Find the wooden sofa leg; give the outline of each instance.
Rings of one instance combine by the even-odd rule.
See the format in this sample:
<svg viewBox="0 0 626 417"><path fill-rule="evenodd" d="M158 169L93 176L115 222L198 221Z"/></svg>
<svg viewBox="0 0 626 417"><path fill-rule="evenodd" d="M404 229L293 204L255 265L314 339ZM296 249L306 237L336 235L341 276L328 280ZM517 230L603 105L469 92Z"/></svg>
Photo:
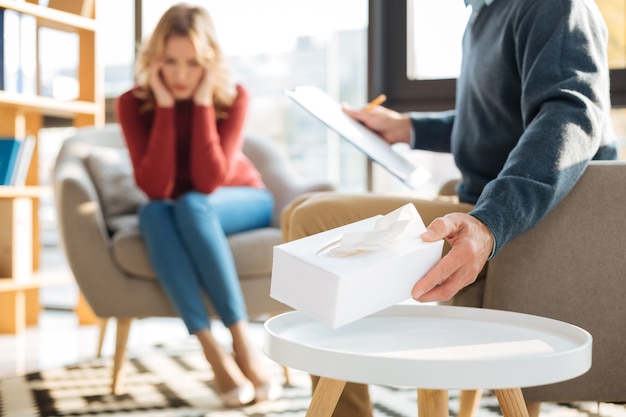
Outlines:
<svg viewBox="0 0 626 417"><path fill-rule="evenodd" d="M98 334L97 356L99 359L102 355L102 350L105 337L108 323L109 322L109 318L98 318L99 336Z"/></svg>
<svg viewBox="0 0 626 417"><path fill-rule="evenodd" d="M113 360L112 381L111 389L113 395L119 394L123 386L123 372L122 374L124 360L126 355L126 350L132 319L130 318L117 318L117 327L114 358Z"/></svg>

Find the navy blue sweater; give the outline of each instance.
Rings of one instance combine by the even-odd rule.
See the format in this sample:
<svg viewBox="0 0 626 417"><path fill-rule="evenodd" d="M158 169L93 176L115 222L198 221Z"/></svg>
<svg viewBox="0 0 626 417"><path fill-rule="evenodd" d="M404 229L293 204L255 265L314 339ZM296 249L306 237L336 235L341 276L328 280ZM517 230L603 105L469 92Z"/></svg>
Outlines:
<svg viewBox="0 0 626 417"><path fill-rule="evenodd" d="M494 255L508 242L533 227L567 195L581 175L591 159L616 159L617 153L610 119L609 76L606 52L607 32L604 21L592 0L496 0L491 5L483 7L473 21L469 23L464 36L462 69L457 84L457 96L454 110L440 113L410 113L414 128L415 148L441 152L452 152L462 176L457 192L461 201L476 204L471 214L487 225L495 239Z"/></svg>

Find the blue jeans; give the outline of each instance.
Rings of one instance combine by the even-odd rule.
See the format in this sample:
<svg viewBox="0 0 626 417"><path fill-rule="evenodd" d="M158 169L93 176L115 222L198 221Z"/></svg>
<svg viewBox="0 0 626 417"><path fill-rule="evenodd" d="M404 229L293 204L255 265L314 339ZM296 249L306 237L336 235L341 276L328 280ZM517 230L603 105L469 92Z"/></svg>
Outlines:
<svg viewBox="0 0 626 417"><path fill-rule="evenodd" d="M194 191L183 194L176 200L154 200L141 207L139 211L140 230L147 247L149 257L159 280L181 316L188 330L192 334L210 327L210 319L203 300L203 293L208 297L226 327L248 318L233 258L226 236L231 234L268 226L272 218L273 198L270 191L248 187L223 187L208 195Z"/></svg>

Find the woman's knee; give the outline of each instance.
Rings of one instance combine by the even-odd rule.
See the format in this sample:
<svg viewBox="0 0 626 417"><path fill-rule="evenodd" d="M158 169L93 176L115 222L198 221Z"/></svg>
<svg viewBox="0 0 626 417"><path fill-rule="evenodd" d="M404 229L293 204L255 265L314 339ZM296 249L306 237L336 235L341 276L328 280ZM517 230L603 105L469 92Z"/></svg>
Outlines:
<svg viewBox="0 0 626 417"><path fill-rule="evenodd" d="M141 207L138 212L140 226L158 225L162 223L165 217L169 215L169 212L171 208L171 204L169 202L161 200L155 200L147 203Z"/></svg>
<svg viewBox="0 0 626 417"><path fill-rule="evenodd" d="M201 207L206 205L208 201L206 194L195 191L190 191L185 193L178 197L177 202L177 206L188 206L190 207L199 206Z"/></svg>
<svg viewBox="0 0 626 417"><path fill-rule="evenodd" d="M196 213L201 213L204 215L210 215L213 211L210 199L206 194L194 191L190 191L183 194L176 200L175 209L177 217L184 216L190 216Z"/></svg>

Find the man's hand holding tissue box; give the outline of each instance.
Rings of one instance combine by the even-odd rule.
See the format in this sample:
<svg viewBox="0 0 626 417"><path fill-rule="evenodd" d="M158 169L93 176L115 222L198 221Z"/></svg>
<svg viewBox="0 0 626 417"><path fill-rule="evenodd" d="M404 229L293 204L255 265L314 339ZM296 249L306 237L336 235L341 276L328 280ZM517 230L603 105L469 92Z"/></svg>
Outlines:
<svg viewBox="0 0 626 417"><path fill-rule="evenodd" d="M412 294L413 298L421 302L442 301L450 300L457 292L473 283L485 265L493 250L494 244L494 237L486 225L476 218L465 213L456 212L448 214L435 220L429 225L428 230L420 236L426 242L431 242L445 238L452 247L449 253L418 282L413 289Z"/></svg>
<svg viewBox="0 0 626 417"><path fill-rule="evenodd" d="M280 301L333 327L338 327L411 298L415 283L431 269L441 258L443 242L441 238L426 242L420 237L427 229L413 204L408 204L384 216L379 215L274 247L271 296Z"/></svg>

